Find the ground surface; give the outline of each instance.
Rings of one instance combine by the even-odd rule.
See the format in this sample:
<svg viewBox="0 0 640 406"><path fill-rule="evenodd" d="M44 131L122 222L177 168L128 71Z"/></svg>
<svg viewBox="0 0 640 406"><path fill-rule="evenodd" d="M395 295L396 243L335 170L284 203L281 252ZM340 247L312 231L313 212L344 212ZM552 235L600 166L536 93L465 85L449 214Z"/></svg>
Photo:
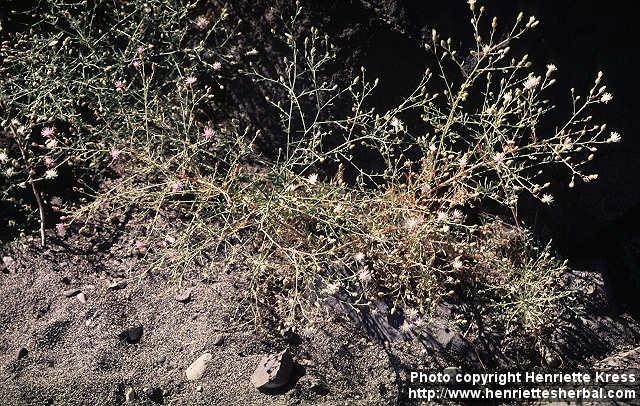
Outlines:
<svg viewBox="0 0 640 406"><path fill-rule="evenodd" d="M346 321L347 317L328 318L303 332L286 336L240 321L238 303L245 285L246 274L221 267L204 272L200 269L189 270L180 281L160 272L145 272L140 256L132 247L143 231L146 218L133 215L113 233L87 229L69 232L64 239L51 237L48 249L40 248L37 241L20 243L2 255L11 258L0 277L0 375L0 405L78 404L107 405L124 403L127 388L135 389L138 404L231 405L345 404L380 405L403 404L399 394L407 370L414 366L439 369L449 366L543 368L560 363L559 368L599 365L639 366L640 326L626 314L617 314L607 297L606 284L597 271L576 272L568 276L569 281L586 293L581 297L585 310L579 322L561 323L547 336L535 341L546 344L543 349L517 337L493 337L490 331L478 332L456 328L452 320L465 306L443 306L420 330L404 336L397 329L398 322L382 308L379 314L354 316L357 322ZM290 347L296 364L291 383L279 392L263 393L251 386L250 377L260 357L275 352ZM188 381L184 372L188 366L205 351L214 355L200 380ZM144 332L138 342L130 343L119 336L125 329L142 324ZM179 302L174 296L193 286L189 302ZM78 290L86 296L85 304L74 295ZM124 281L114 288L113 281Z"/></svg>

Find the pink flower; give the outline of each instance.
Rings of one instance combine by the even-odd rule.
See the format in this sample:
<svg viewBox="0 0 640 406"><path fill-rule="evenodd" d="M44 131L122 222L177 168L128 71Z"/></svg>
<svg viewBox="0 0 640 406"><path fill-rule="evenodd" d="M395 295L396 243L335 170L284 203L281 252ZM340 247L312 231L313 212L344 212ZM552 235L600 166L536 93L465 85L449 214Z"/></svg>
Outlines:
<svg viewBox="0 0 640 406"><path fill-rule="evenodd" d="M142 54L145 52L145 48L143 46L139 46L137 49L137 53L141 55Z"/></svg>
<svg viewBox="0 0 640 406"><path fill-rule="evenodd" d="M44 162L47 167L51 167L55 165L55 160L52 158L48 156L47 155L44 159Z"/></svg>
<svg viewBox="0 0 640 406"><path fill-rule="evenodd" d="M185 78L185 82L187 86L190 86L196 83L197 82L197 78L195 76L191 75L190 75Z"/></svg>
<svg viewBox="0 0 640 406"><path fill-rule="evenodd" d="M214 71L220 71L222 68L222 64L220 62L216 62L212 64Z"/></svg>
<svg viewBox="0 0 640 406"><path fill-rule="evenodd" d="M198 16L194 22L197 28L201 30L204 30L209 24L209 19L208 19L204 16Z"/></svg>
<svg viewBox="0 0 640 406"><path fill-rule="evenodd" d="M205 140L210 140L214 138L215 134L214 130L210 127L209 128L208 126L203 129L202 136Z"/></svg>
<svg viewBox="0 0 640 406"><path fill-rule="evenodd" d="M113 160L117 160L120 156L122 152L122 151L116 148L113 148L109 153L109 154Z"/></svg>
<svg viewBox="0 0 640 406"><path fill-rule="evenodd" d="M172 192L177 193L183 190L183 183L180 181L175 181L171 186L171 188Z"/></svg>
<svg viewBox="0 0 640 406"><path fill-rule="evenodd" d="M55 226L56 232L60 237L64 237L66 234L66 228L65 224L61 223L57 223Z"/></svg>
<svg viewBox="0 0 640 406"><path fill-rule="evenodd" d="M135 59L131 62L131 66L136 69L140 69L140 68L142 65L142 63L140 59Z"/></svg>
<svg viewBox="0 0 640 406"><path fill-rule="evenodd" d="M41 135L46 138L49 138L53 136L55 131L55 128L53 127L44 127L41 131Z"/></svg>
<svg viewBox="0 0 640 406"><path fill-rule="evenodd" d="M134 248L138 251L144 251L146 247L146 246L145 242L141 240L137 240L134 245Z"/></svg>
<svg viewBox="0 0 640 406"><path fill-rule="evenodd" d="M120 92L124 91L125 87L125 83L121 80L117 80L114 85L115 85L116 90Z"/></svg>

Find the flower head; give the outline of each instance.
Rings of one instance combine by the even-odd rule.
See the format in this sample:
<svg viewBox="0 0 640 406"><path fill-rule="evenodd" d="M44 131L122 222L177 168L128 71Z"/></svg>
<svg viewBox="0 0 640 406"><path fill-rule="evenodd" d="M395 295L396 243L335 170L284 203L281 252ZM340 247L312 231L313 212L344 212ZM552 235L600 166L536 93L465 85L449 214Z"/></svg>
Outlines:
<svg viewBox="0 0 640 406"><path fill-rule="evenodd" d="M447 215L449 214L443 211L439 211L438 213L437 211L437 220L440 221L447 221L449 216Z"/></svg>
<svg viewBox="0 0 640 406"><path fill-rule="evenodd" d="M210 127L208 127L208 126L204 128L202 132L202 137L206 140L210 140L214 138L215 134L214 130Z"/></svg>
<svg viewBox="0 0 640 406"><path fill-rule="evenodd" d="M540 82L541 78L538 76L530 76L525 80L524 85L525 90L531 90L537 86Z"/></svg>
<svg viewBox="0 0 640 406"><path fill-rule="evenodd" d="M222 64L219 62L214 62L212 66L214 71L220 71L222 68Z"/></svg>
<svg viewBox="0 0 640 406"><path fill-rule="evenodd" d="M54 135L55 129L54 127L43 127L41 131L41 135L46 138L50 138Z"/></svg>
<svg viewBox="0 0 640 406"><path fill-rule="evenodd" d="M48 156L45 156L44 159L45 166L49 167L53 167L55 164L55 160L52 158Z"/></svg>
<svg viewBox="0 0 640 406"><path fill-rule="evenodd" d="M120 80L116 80L114 84L116 91L123 92L125 88L125 84L124 81Z"/></svg>
<svg viewBox="0 0 640 406"><path fill-rule="evenodd" d="M202 30L206 29L210 22L209 19L204 16L198 16L195 20L194 24L195 24L198 29Z"/></svg>
<svg viewBox="0 0 640 406"><path fill-rule="evenodd" d="M142 61L139 59L135 59L131 62L131 66L136 69L140 69L142 65Z"/></svg>
<svg viewBox="0 0 640 406"><path fill-rule="evenodd" d="M57 171L54 169L50 169L46 171L44 175L45 179L53 179L57 177L58 175Z"/></svg>
<svg viewBox="0 0 640 406"><path fill-rule="evenodd" d="M552 195L548 194L544 194L541 199L542 203L549 205L550 205L554 202L554 198Z"/></svg>
<svg viewBox="0 0 640 406"><path fill-rule="evenodd" d="M354 255L354 259L358 262L360 262L364 261L365 257L365 254L361 252L359 252Z"/></svg>
<svg viewBox="0 0 640 406"><path fill-rule="evenodd" d="M8 160L8 156L6 152L2 151L0 151L0 163L6 163Z"/></svg>
<svg viewBox="0 0 640 406"><path fill-rule="evenodd" d="M416 319L419 315L419 313L417 309L413 308L410 308L405 310L405 315L411 320L412 320Z"/></svg>
<svg viewBox="0 0 640 406"><path fill-rule="evenodd" d="M423 220L421 217L415 216L414 217L410 217L406 219L405 218L404 226L407 230L412 231L416 230L421 224L422 224Z"/></svg>
<svg viewBox="0 0 640 406"><path fill-rule="evenodd" d="M612 143L617 143L621 141L621 137L619 133L617 132L611 132L610 136L607 140L607 142Z"/></svg>
<svg viewBox="0 0 640 406"><path fill-rule="evenodd" d="M317 183L318 179L318 175L317 173L313 173L308 176L307 180L309 184L314 185Z"/></svg>
<svg viewBox="0 0 640 406"><path fill-rule="evenodd" d="M185 78L185 82L187 86L191 86L197 82L197 78L195 76L191 75L190 75Z"/></svg>
<svg viewBox="0 0 640 406"><path fill-rule="evenodd" d="M173 183L172 182L171 188L172 192L177 193L182 191L184 186L184 185L182 181L177 181Z"/></svg>
<svg viewBox="0 0 640 406"><path fill-rule="evenodd" d="M405 320L401 326L399 328L400 331L405 334L409 334L412 330L412 327L410 323Z"/></svg>
<svg viewBox="0 0 640 406"><path fill-rule="evenodd" d="M610 93L607 92L603 93L600 99L601 102L605 104L606 104L612 100L613 99L613 95Z"/></svg>
<svg viewBox="0 0 640 406"><path fill-rule="evenodd" d="M499 152L495 154L494 154L493 158L494 162L499 163L503 161L505 157L505 155L503 152Z"/></svg>
<svg viewBox="0 0 640 406"><path fill-rule="evenodd" d="M339 285L336 283L328 283L324 289L324 292L329 295L331 296L336 294L339 290Z"/></svg>
<svg viewBox="0 0 640 406"><path fill-rule="evenodd" d="M456 257L452 263L452 266L455 271L462 269L463 265L463 263L460 258L461 257Z"/></svg>
<svg viewBox="0 0 640 406"><path fill-rule="evenodd" d="M551 75L551 73L555 72L557 69L555 65L553 64L548 64L547 67L547 71L546 75L547 77Z"/></svg>
<svg viewBox="0 0 640 406"><path fill-rule="evenodd" d="M367 268L363 268L358 274L358 277L361 282L365 284L371 282L372 278L372 274L371 273Z"/></svg>
<svg viewBox="0 0 640 406"><path fill-rule="evenodd" d="M61 223L57 223L55 226L56 232L60 237L64 237L66 234L66 228L65 224Z"/></svg>
<svg viewBox="0 0 640 406"><path fill-rule="evenodd" d="M145 250L146 246L146 243L142 240L137 240L134 245L134 249L138 251L141 251Z"/></svg>
<svg viewBox="0 0 640 406"><path fill-rule="evenodd" d="M139 46L138 48L137 46L137 53L141 55L145 52L145 48L143 46Z"/></svg>
<svg viewBox="0 0 640 406"><path fill-rule="evenodd" d="M109 153L110 157L114 160L117 160L120 156L122 152L121 150L113 147Z"/></svg>

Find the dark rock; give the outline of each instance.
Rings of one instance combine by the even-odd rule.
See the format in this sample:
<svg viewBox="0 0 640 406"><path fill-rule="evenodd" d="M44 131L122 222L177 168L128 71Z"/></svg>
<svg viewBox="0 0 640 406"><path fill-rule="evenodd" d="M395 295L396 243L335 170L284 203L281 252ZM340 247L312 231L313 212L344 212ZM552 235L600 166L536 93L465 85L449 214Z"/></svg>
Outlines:
<svg viewBox="0 0 640 406"><path fill-rule="evenodd" d="M182 292L174 296L174 299L179 302L184 303L185 303L191 300L191 296L193 289L194 288L187 288Z"/></svg>
<svg viewBox="0 0 640 406"><path fill-rule="evenodd" d="M267 355L260 360L251 378L251 382L257 389L271 389L280 387L286 384L289 380L294 365L292 357L288 349L281 352Z"/></svg>
<svg viewBox="0 0 640 406"><path fill-rule="evenodd" d="M225 339L224 335L220 334L219 334L215 336L212 342L213 345L215 346L219 346L223 344Z"/></svg>
<svg viewBox="0 0 640 406"><path fill-rule="evenodd" d="M120 280L118 281L114 281L107 287L112 290L116 290L121 289L127 286L127 282L124 280Z"/></svg>
<svg viewBox="0 0 640 406"><path fill-rule="evenodd" d="M128 328L123 331L119 334L120 339L124 340L128 343L133 344L139 342L143 334L143 326L139 324Z"/></svg>
<svg viewBox="0 0 640 406"><path fill-rule="evenodd" d="M27 356L29 352L26 348L22 347L18 350L16 357L19 360L26 357Z"/></svg>

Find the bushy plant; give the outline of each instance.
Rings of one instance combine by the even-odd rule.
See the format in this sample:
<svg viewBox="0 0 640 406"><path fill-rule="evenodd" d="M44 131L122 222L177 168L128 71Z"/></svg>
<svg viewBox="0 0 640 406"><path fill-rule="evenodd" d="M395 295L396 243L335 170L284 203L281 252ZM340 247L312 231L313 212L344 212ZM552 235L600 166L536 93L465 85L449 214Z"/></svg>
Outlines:
<svg viewBox="0 0 640 406"><path fill-rule="evenodd" d="M550 248L527 249L536 243L519 225L478 213L489 200L511 210L517 222L517 198L526 191L547 205L554 202L544 170L559 166L567 169L570 185L597 177L584 169L601 143L620 141L620 135L592 122L590 108L611 101L599 73L587 94L570 93L571 115L558 125L542 124L553 106L543 95L555 82L553 64L536 73L526 56L511 56L511 45L539 23L520 14L502 34L495 18L487 20L485 9L469 1L474 46L466 51L434 31L428 44L434 63L417 82L415 90L394 107L380 112L367 104L379 81L368 79L364 68L360 76L343 81L331 79L324 70L336 57L328 37L300 22L303 10L298 3L292 16L282 16L277 31L288 53L280 62L227 69L244 52L232 48L234 24L222 5L214 4L205 13L194 3L154 1L91 5L48 1L34 33L18 32L15 43L3 43L2 94L6 125L14 131L2 159L12 186L37 185L64 163L96 168L127 160L122 177L95 195L95 200L74 211L65 221L77 222L102 209L112 214L133 205L153 213L170 206L186 214L179 238L170 249L159 248L147 256L150 266L173 269L177 277L186 266L234 261L250 274L250 297L260 318L266 304L278 307L284 320L313 319L326 298L333 297L356 309L368 308L381 299L407 314L407 333L444 298L455 295L468 298L489 293L487 307L498 308L508 322L533 330L542 328L568 294L556 281L567 268L550 254ZM283 146L269 157L257 153L253 142L262 136L240 114L215 103L224 77L243 73L263 88L282 126ZM146 236L148 244L164 237L153 221Z"/></svg>

